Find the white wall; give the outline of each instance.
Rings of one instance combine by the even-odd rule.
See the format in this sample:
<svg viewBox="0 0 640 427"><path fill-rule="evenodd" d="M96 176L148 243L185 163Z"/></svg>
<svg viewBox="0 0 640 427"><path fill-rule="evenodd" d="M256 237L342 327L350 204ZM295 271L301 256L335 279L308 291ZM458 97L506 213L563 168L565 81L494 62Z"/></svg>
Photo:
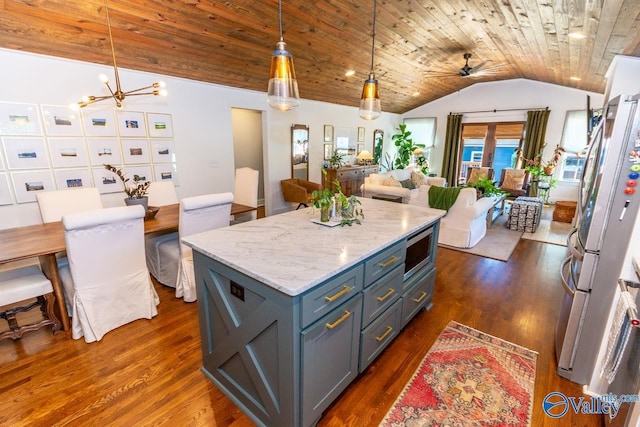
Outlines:
<svg viewBox="0 0 640 427"><path fill-rule="evenodd" d="M556 145L560 142L566 111L587 109L587 95L591 96L591 108L599 108L603 102L603 95L565 87L523 79L515 79L498 82L477 83L460 91L424 105L404 114L402 118L425 117L437 117L436 144L432 150L430 168L435 173L441 173L447 118L448 113L464 113L463 122L473 122L526 121L526 110L547 107L551 110L547 129L546 146L542 159L549 159ZM557 187L550 192L550 200L577 200L577 183L558 182ZM489 113L468 113L468 112L491 110ZM517 111L498 111L494 113L493 110L519 110Z"/></svg>
<svg viewBox="0 0 640 427"><path fill-rule="evenodd" d="M295 123L310 125L310 179L321 183L321 169L323 162L323 125L328 124L338 127L365 127L366 149L372 151L374 129L384 129L386 142L400 120L400 115L385 113L375 121L364 121L357 115L359 99L354 99L354 107L304 100L297 109L285 113L267 108L266 93L239 89L172 77L119 69L123 91L146 86L157 80L165 80L169 94L166 98L150 96L132 97L125 99L125 110L171 114L172 118L179 185L176 189L180 198L213 192L233 191L234 169L233 136L231 108L239 108L264 111L262 129L265 147L265 202L267 215L291 210L290 204L283 202L279 181L290 177L290 126ZM84 95L101 95L104 89L97 77L102 72L114 80L112 67L62 59L0 48L0 79L3 83L0 101L65 106L78 101ZM8 228L41 222L36 203L0 206L0 228ZM123 205L123 193L103 195L104 206ZM299 82L301 95L304 96L304 82ZM265 75L265 91L269 79Z"/></svg>

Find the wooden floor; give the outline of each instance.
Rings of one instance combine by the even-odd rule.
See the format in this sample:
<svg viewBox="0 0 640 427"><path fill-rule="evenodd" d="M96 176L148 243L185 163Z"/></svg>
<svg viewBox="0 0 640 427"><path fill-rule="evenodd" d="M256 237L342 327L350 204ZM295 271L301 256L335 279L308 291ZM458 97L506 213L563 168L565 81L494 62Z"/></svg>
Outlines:
<svg viewBox="0 0 640 427"><path fill-rule="evenodd" d="M251 422L201 374L200 343L196 303L189 304L175 298L172 289L156 285L161 300L158 316L150 320L139 320L109 333L100 342L87 344L82 340L74 341L67 332L53 336L47 328L28 334L19 341L0 340L0 426L86 426L90 425L111 426L251 426ZM558 421L548 418L542 410L541 403L547 393L557 391L569 396L581 396L581 387L556 376L553 335L562 292L558 276L560 263L565 254L566 248L522 239L508 263L440 248L437 259L437 278L433 309L419 314L390 346L342 395L325 413L318 426L377 426L440 332L451 319L538 352L532 426L602 426L602 417L593 415L576 416L571 411Z"/></svg>

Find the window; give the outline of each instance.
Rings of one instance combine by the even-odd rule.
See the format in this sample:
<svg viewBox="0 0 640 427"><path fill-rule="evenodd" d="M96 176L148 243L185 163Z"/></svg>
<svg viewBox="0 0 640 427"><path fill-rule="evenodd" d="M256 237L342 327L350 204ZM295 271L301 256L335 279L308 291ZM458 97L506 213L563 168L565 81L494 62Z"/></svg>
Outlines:
<svg viewBox="0 0 640 427"><path fill-rule="evenodd" d="M588 144L587 135L588 130L587 121L587 110L575 110L573 111L567 111L564 126L561 143L560 145L565 149L560 166L560 171L558 178L564 181L579 181L584 164L584 158L579 157L579 153L581 153Z"/></svg>

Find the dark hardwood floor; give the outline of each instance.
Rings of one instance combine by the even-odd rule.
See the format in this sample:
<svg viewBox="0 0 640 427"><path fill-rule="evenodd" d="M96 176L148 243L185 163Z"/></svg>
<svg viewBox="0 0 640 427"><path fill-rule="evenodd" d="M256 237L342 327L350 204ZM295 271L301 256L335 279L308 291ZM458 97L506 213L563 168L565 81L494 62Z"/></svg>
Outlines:
<svg viewBox="0 0 640 427"><path fill-rule="evenodd" d="M0 426L85 426L89 425L130 426L164 425L181 426L251 426L250 420L201 373L200 343L196 305L174 298L174 290L155 284L161 299L158 316L150 320L139 320L109 333L100 342L87 344L82 340L74 341L67 332L53 336L47 328L28 334L19 341L0 340ZM562 293L557 272L567 248L522 239L508 263L439 248L437 263L438 269L433 309L419 314L390 346L341 396L324 414L318 426L377 426L413 373L440 332L451 319L538 352L532 426L604 426L601 416L568 414L557 420L546 417L540 404L547 393L557 391L570 396L581 396L581 387L556 375L553 337Z"/></svg>

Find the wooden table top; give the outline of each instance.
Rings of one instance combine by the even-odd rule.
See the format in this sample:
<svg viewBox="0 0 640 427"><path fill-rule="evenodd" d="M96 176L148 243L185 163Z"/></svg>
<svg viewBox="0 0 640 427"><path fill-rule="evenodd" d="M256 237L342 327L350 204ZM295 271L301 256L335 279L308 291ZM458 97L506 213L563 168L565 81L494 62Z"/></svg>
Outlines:
<svg viewBox="0 0 640 427"><path fill-rule="evenodd" d="M64 230L60 221L48 223L32 225L0 230L0 263L9 262L44 255L65 251ZM144 222L145 234L155 232L177 230L179 221L179 204L161 206L155 217ZM231 215L249 212L257 209L249 206L232 203Z"/></svg>

